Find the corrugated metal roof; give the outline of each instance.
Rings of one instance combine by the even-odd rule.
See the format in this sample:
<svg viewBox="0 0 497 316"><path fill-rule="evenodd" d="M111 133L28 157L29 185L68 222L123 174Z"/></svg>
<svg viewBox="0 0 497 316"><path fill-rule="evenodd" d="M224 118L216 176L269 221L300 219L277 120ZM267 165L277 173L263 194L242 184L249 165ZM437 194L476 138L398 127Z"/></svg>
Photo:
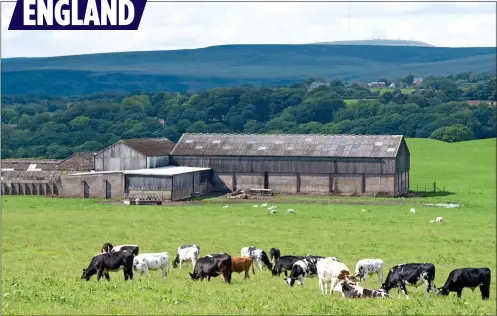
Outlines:
<svg viewBox="0 0 497 316"><path fill-rule="evenodd" d="M12 169L22 171L26 170L30 167L45 170L52 170L56 169L55 165L63 160L53 159L1 159L0 164L2 169Z"/></svg>
<svg viewBox="0 0 497 316"><path fill-rule="evenodd" d="M56 170L45 171L1 171L2 182L24 183L28 182L37 183L54 183L58 181L60 177L60 171Z"/></svg>
<svg viewBox="0 0 497 316"><path fill-rule="evenodd" d="M124 143L132 148L148 157L159 156L165 156L171 153L176 144L166 138L143 138L141 139L134 139L120 140L120 142Z"/></svg>
<svg viewBox="0 0 497 316"><path fill-rule="evenodd" d="M173 150L171 155L182 156L275 156L312 157L347 157L370 158L387 158L396 156L403 137L402 135L345 135L301 134L224 134L184 133Z"/></svg>
<svg viewBox="0 0 497 316"><path fill-rule="evenodd" d="M201 171L210 170L210 168L193 167L177 166L168 166L164 167L145 169L135 169L131 170L111 171L89 172L84 172L69 174L69 176L90 175L96 174L115 173L133 174L140 175L148 175L167 176L171 176L181 174L194 172Z"/></svg>

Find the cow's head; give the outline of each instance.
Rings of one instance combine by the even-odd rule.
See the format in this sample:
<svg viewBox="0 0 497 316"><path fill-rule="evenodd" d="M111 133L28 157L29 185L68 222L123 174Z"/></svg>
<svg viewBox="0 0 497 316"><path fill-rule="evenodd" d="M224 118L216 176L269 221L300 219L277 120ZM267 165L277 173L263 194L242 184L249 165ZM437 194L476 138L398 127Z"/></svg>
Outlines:
<svg viewBox="0 0 497 316"><path fill-rule="evenodd" d="M443 288L439 288L437 294L440 295L446 296L450 293L446 288L442 287Z"/></svg>
<svg viewBox="0 0 497 316"><path fill-rule="evenodd" d="M133 261L133 268L135 271L138 270L143 270L143 269L147 264L146 259L144 258L140 259L142 260L137 260L136 257Z"/></svg>
<svg viewBox="0 0 497 316"><path fill-rule="evenodd" d="M173 262L172 260L172 264L173 268L176 268L178 265L180 261L179 258L179 254L177 254L176 258L175 258Z"/></svg>
<svg viewBox="0 0 497 316"><path fill-rule="evenodd" d="M200 275L195 272L193 272L193 274L189 272L189 274L192 280L198 280L200 277Z"/></svg>
<svg viewBox="0 0 497 316"><path fill-rule="evenodd" d="M284 277L286 278L282 278L292 287L294 286L295 282L298 279L290 277Z"/></svg>
<svg viewBox="0 0 497 316"><path fill-rule="evenodd" d="M360 280L365 277L366 273L366 271L363 266L360 266L359 270L358 268L358 272L355 277L360 279L358 280Z"/></svg>
<svg viewBox="0 0 497 316"><path fill-rule="evenodd" d="M88 282L91 276L86 272L88 272L87 269L83 269L83 270L82 274L81 279L86 279Z"/></svg>
<svg viewBox="0 0 497 316"><path fill-rule="evenodd" d="M395 285L388 281L386 281L381 285L380 290L384 290L385 292L389 293L390 289L392 289L394 286Z"/></svg>

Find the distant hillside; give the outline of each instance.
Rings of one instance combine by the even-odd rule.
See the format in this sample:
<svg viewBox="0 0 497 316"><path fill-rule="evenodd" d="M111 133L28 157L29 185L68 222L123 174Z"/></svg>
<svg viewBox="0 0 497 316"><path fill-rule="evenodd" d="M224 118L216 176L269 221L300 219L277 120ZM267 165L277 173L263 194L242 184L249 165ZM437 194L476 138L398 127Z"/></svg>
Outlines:
<svg viewBox="0 0 497 316"><path fill-rule="evenodd" d="M314 44L342 45L369 45L390 46L406 46L429 47L436 47L432 45L424 42L419 41L407 40L400 40L378 39L371 40L356 40L344 41L322 42L318 42Z"/></svg>
<svg viewBox="0 0 497 316"><path fill-rule="evenodd" d="M417 76L444 75L462 72L496 72L496 48L452 48L389 46L309 44L307 45L228 45L194 49L95 54L44 58L8 58L2 60L2 94L40 93L66 95L85 94L106 91L130 91L134 90L159 91L171 91L204 90L221 86L228 87L248 84L257 85L282 85L312 77L339 78L346 81L361 81L376 80L380 77L395 78L411 73Z"/></svg>

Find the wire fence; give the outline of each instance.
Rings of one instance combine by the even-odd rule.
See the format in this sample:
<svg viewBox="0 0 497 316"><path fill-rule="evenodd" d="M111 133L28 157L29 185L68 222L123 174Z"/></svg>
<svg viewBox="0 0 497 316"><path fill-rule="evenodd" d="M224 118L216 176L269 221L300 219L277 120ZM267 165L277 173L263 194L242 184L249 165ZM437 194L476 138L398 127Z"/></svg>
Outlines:
<svg viewBox="0 0 497 316"><path fill-rule="evenodd" d="M463 184L456 186L445 186L444 184L435 182L428 182L424 183L410 183L409 188L410 192L419 193L439 193L452 194L456 193L477 194L490 194L496 197L496 192L493 188L485 189L480 187L476 187L469 184Z"/></svg>

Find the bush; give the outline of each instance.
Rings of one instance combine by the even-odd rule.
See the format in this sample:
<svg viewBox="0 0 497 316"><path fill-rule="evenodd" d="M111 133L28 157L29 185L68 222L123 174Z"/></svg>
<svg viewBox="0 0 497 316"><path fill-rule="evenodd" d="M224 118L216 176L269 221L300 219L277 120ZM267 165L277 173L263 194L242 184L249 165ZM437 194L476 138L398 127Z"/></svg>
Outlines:
<svg viewBox="0 0 497 316"><path fill-rule="evenodd" d="M433 132L430 136L430 138L439 140L447 142L455 142L471 140L473 137L471 130L463 124L457 124L450 126L446 126L439 128Z"/></svg>

